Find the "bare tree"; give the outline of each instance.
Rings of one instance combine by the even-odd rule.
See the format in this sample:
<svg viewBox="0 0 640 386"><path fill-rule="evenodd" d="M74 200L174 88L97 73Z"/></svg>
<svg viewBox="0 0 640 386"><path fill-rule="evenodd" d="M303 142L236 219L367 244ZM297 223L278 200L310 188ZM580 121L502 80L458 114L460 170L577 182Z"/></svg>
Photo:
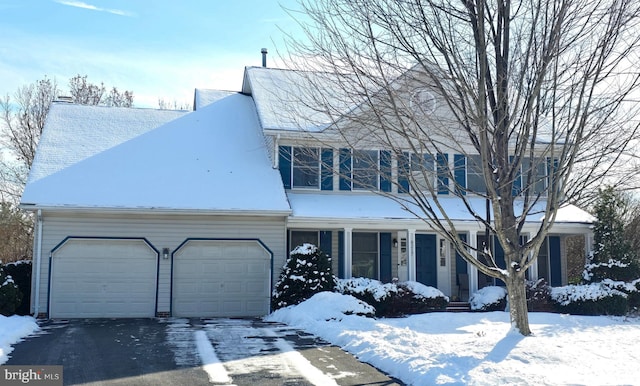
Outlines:
<svg viewBox="0 0 640 386"><path fill-rule="evenodd" d="M333 120L326 132L334 132L353 148L366 146L389 149L397 161L397 173L402 181L389 195L449 240L466 261L484 274L506 282L512 324L524 335L530 335L525 292L525 271L534 264L539 250L553 224L558 208L613 175L638 129L637 108L630 96L639 86L638 62L640 3L632 0L602 1L570 0L527 0L513 3L508 0L300 0L301 12L308 17L300 22L307 39L289 41L290 65L315 74L306 77L307 91L301 89L298 103L306 114ZM439 195L443 189L458 199L476 221L498 240L504 250L505 266L498 264L490 249L462 240ZM458 162L438 162L439 155L454 152L464 155L465 168L473 167L476 180L460 183L456 178ZM543 219L527 239L521 238L524 225L532 213ZM429 163L410 161L412 155L431 155L437 161ZM487 206L477 204L486 199Z"/></svg>
<svg viewBox="0 0 640 386"><path fill-rule="evenodd" d="M15 153L18 159L30 167L34 157L38 140L41 134L52 101L57 97L58 89L55 80L45 78L36 82L19 88L16 92L14 101L7 95L4 99L0 99L0 107L2 111L2 120L5 125L7 135L3 144Z"/></svg>
<svg viewBox="0 0 640 386"><path fill-rule="evenodd" d="M0 202L0 240L3 240L0 244L0 261L5 264L9 262L26 259L32 255L33 227L33 222L30 215L20 210L13 204L9 202Z"/></svg>
<svg viewBox="0 0 640 386"><path fill-rule="evenodd" d="M161 110L191 110L191 104L187 102L178 102L175 98L172 102L168 101L167 101L163 98L159 98L158 101L158 108Z"/></svg>
<svg viewBox="0 0 640 386"><path fill-rule="evenodd" d="M115 86L107 93L104 85L101 81L100 85L94 84L87 81L87 75L81 76L79 74L69 80L69 86L70 94L74 103L86 105L102 105L120 107L133 107L133 91L128 91L120 92Z"/></svg>
<svg viewBox="0 0 640 386"><path fill-rule="evenodd" d="M33 83L19 88L12 98L8 95L0 99L1 120L5 134L0 142L9 152L8 157L0 157L0 193L2 201L17 202L21 193L35 155L37 145L52 101L56 99L60 93L56 81L46 77ZM133 93L129 91L121 92L114 86L109 93L105 94L104 84L96 85L87 81L87 76L77 75L69 80L69 91L74 103L91 105L102 104L110 106L131 107L133 103ZM11 159L14 155L17 162Z"/></svg>

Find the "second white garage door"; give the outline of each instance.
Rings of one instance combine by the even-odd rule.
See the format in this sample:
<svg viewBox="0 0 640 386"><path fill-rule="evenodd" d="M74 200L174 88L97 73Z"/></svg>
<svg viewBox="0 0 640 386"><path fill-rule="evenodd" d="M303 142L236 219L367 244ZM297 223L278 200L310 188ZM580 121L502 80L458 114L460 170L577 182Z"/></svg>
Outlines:
<svg viewBox="0 0 640 386"><path fill-rule="evenodd" d="M271 271L271 253L256 240L188 240L173 255L173 281L172 312L174 316L193 317L249 317L266 315L269 311Z"/></svg>

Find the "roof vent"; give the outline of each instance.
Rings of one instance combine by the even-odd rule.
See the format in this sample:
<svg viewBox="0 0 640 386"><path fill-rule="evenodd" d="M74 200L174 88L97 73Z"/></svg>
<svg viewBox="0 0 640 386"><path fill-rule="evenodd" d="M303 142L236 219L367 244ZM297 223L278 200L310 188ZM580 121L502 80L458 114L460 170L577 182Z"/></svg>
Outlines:
<svg viewBox="0 0 640 386"><path fill-rule="evenodd" d="M262 57L262 67L267 67L267 48L263 48L261 49Z"/></svg>
<svg viewBox="0 0 640 386"><path fill-rule="evenodd" d="M56 102L73 103L73 99L72 96L58 96L55 100Z"/></svg>

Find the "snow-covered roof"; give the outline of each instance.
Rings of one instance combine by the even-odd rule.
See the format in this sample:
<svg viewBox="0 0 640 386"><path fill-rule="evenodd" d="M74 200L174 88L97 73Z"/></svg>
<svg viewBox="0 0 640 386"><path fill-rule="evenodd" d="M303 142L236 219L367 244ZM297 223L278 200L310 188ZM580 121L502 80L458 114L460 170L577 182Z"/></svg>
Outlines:
<svg viewBox="0 0 640 386"><path fill-rule="evenodd" d="M384 220L415 220L416 216L396 201L383 195L370 193L356 193L330 194L299 192L287 192L292 211L291 219L299 218L323 220L329 219ZM566 205L559 209L554 223L590 224L596 221L592 215L573 205ZM456 197L442 197L438 200L449 217L454 221L475 221L465 206L462 200ZM466 199L472 208L478 213L485 213L486 202L484 198L477 197L471 197ZM540 202L537 206L541 209L528 216L527 221L534 222L540 222L544 215L544 203ZM407 201L405 205L416 213L420 213L418 208Z"/></svg>
<svg viewBox="0 0 640 386"><path fill-rule="evenodd" d="M234 91L229 91L209 89L196 89L194 95L194 111L229 96L238 93Z"/></svg>
<svg viewBox="0 0 640 386"><path fill-rule="evenodd" d="M340 117L344 113L354 108L357 104L349 100L338 75L332 74L260 67L246 67L243 85L243 93L249 94L253 97L261 123L264 129L317 132L323 131ZM327 111L327 105L331 106L334 110L330 115Z"/></svg>
<svg viewBox="0 0 640 386"><path fill-rule="evenodd" d="M216 212L286 213L290 211L279 173L271 167L262 133L251 97L237 93L227 93L206 104L202 103L195 112L182 112L145 109L133 109L55 104L51 108L47 121L22 199L22 206L48 207L189 210Z"/></svg>

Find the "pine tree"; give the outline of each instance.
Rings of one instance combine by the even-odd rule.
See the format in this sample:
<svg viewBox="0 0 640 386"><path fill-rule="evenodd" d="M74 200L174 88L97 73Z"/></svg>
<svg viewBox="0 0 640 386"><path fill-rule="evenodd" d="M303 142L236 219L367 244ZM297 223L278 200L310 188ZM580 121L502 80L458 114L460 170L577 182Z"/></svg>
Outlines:
<svg viewBox="0 0 640 386"><path fill-rule="evenodd" d="M13 315L22 302L22 298L23 296L18 287L10 275L5 272L4 267L0 265L0 314L7 316Z"/></svg>
<svg viewBox="0 0 640 386"><path fill-rule="evenodd" d="M272 309L274 310L288 306L298 304L311 297L315 294L324 291L333 291L336 285L336 281L331 269L331 258L315 246L311 244L304 244L297 247L290 253L290 257L286 261L279 279L275 286L272 296Z"/></svg>
<svg viewBox="0 0 640 386"><path fill-rule="evenodd" d="M599 191L599 197L594 209L597 220L594 227L594 248L593 255L585 268L584 279L588 282L598 282L606 279L628 281L638 278L640 274L640 267L629 243L624 234L624 224L621 212L623 205L622 197L610 186Z"/></svg>

